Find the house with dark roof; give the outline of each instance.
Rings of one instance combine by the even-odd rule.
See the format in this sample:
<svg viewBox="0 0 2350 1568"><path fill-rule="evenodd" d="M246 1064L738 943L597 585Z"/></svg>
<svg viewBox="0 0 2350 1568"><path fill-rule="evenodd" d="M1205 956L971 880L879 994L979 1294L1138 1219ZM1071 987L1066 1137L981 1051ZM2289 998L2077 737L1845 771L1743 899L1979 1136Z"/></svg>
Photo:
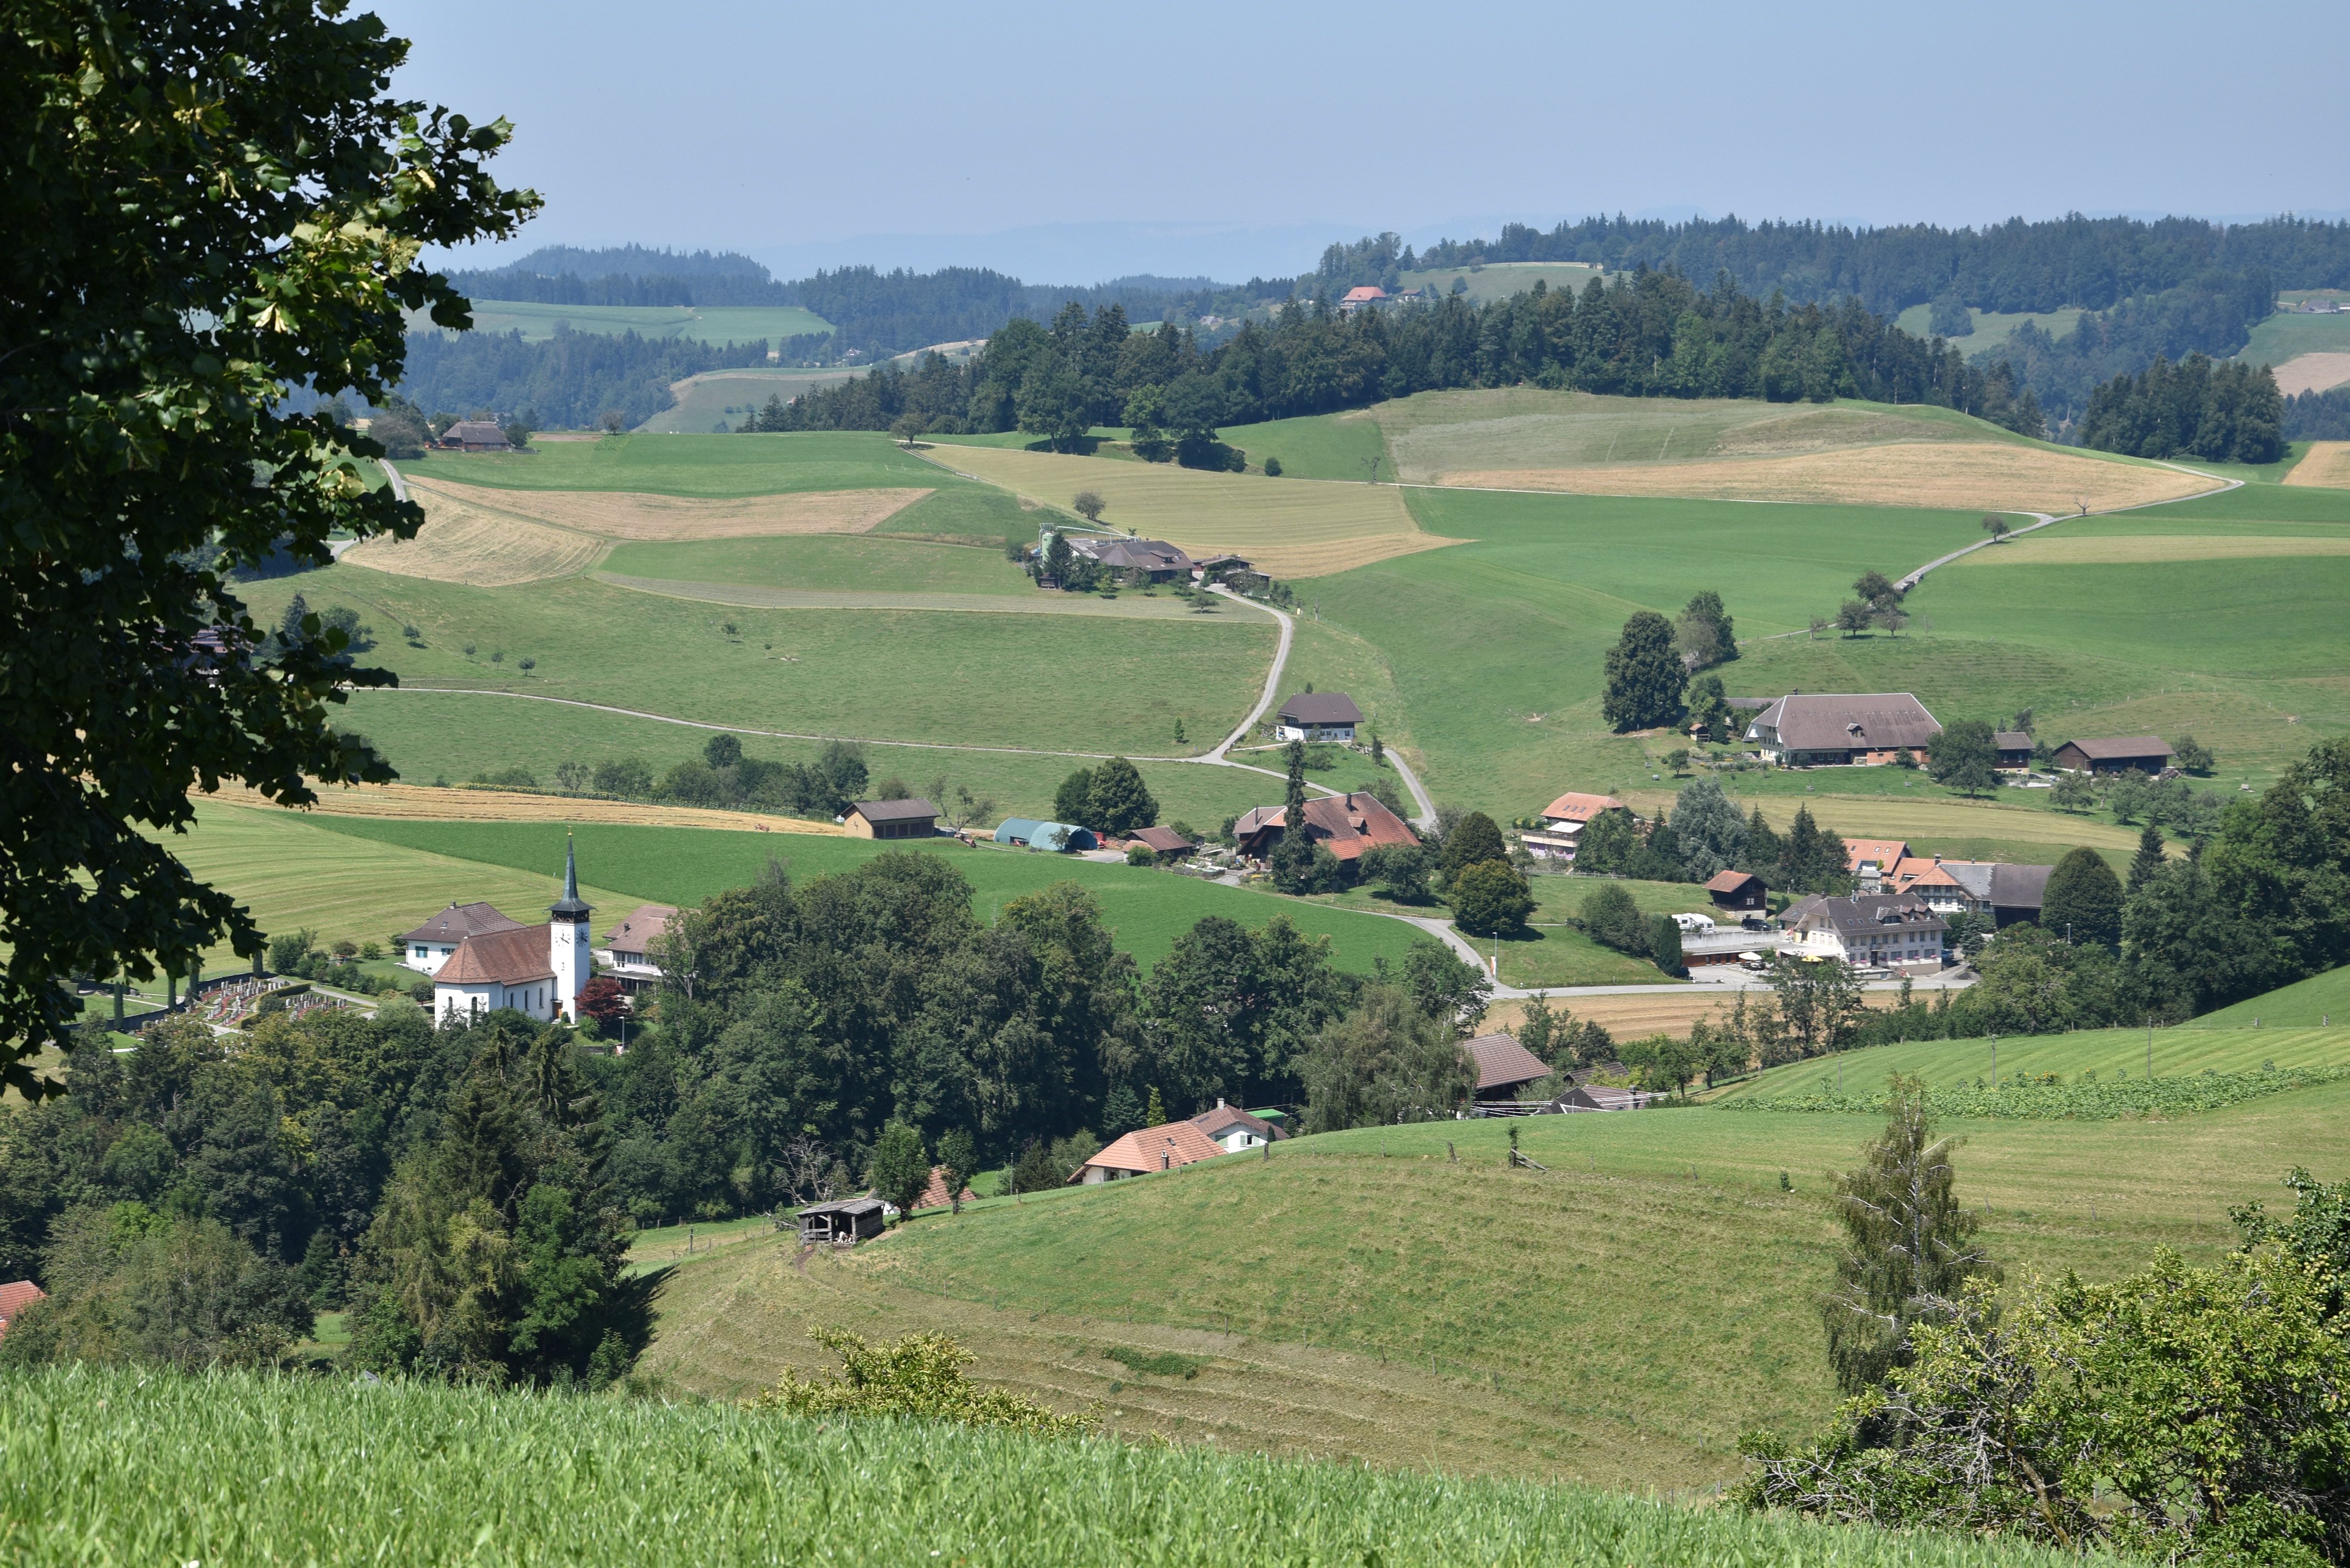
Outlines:
<svg viewBox="0 0 2350 1568"><path fill-rule="evenodd" d="M874 839L927 838L934 836L939 809L925 798L860 802L852 803L843 816L845 829L848 835Z"/></svg>
<svg viewBox="0 0 2350 1568"><path fill-rule="evenodd" d="M439 444L442 447L472 452L509 450L510 442L502 429L493 421L459 421L447 428Z"/></svg>
<svg viewBox="0 0 2350 1568"><path fill-rule="evenodd" d="M539 1022L577 1022L577 1002L593 969L589 922L592 908L578 897L575 850L567 846L563 895L549 908L550 920L541 925L480 931L464 937L434 973L434 1015L442 1019L478 1017L500 1009L515 1009Z"/></svg>
<svg viewBox="0 0 2350 1568"><path fill-rule="evenodd" d="M624 991L632 994L659 984L662 971L652 957L651 944L666 935L670 922L680 913L676 907L644 903L605 933L603 947L595 950L592 956L619 980Z"/></svg>
<svg viewBox="0 0 2350 1568"><path fill-rule="evenodd" d="M1213 1108L1191 1118L1191 1123L1226 1152L1239 1152L1287 1137L1287 1134L1269 1119L1229 1105L1220 1097Z"/></svg>
<svg viewBox="0 0 2350 1568"><path fill-rule="evenodd" d="M1835 960L1857 968L1915 971L1941 968L1947 921L1923 899L1910 894L1857 893L1842 896L1810 896L1787 909L1782 921L1792 936L1783 951L1798 960Z"/></svg>
<svg viewBox="0 0 2350 1568"><path fill-rule="evenodd" d="M1194 563L1181 548L1165 541L1121 537L1069 538L1072 553L1088 558L1106 570L1139 575L1154 583L1170 581L1179 576L1189 577L1194 570Z"/></svg>
<svg viewBox="0 0 2350 1568"><path fill-rule="evenodd" d="M1917 757L1927 751L1942 728L1914 695L1904 693L1851 694L1804 694L1796 691L1778 700L1752 718L1744 736L1758 746L1763 758L1785 766L1881 765L1894 762L1904 748Z"/></svg>
<svg viewBox="0 0 2350 1568"><path fill-rule="evenodd" d="M1529 1085L1549 1075L1553 1070L1505 1032L1477 1036L1464 1043L1461 1048L1470 1060L1473 1074L1472 1098L1479 1101L1518 1100Z"/></svg>
<svg viewBox="0 0 2350 1568"><path fill-rule="evenodd" d="M1364 717L1347 694L1306 692L1291 698L1283 705L1277 717L1276 735L1284 741L1330 741L1350 742Z"/></svg>
<svg viewBox="0 0 2350 1568"><path fill-rule="evenodd" d="M804 1246L826 1245L848 1246L884 1233L889 1206L878 1197L859 1197L808 1205L796 1212L800 1243Z"/></svg>
<svg viewBox="0 0 2350 1568"><path fill-rule="evenodd" d="M1163 859L1180 858L1194 852L1198 846L1170 828L1162 826L1133 829L1128 836L1130 842L1143 846Z"/></svg>
<svg viewBox="0 0 2350 1568"><path fill-rule="evenodd" d="M1994 731L1993 741L1997 754L1996 768L2005 771L2022 771L2031 768L2035 743L2032 733L2024 731Z"/></svg>
<svg viewBox="0 0 2350 1568"><path fill-rule="evenodd" d="M1127 1133L1085 1162L1069 1179L1069 1184L1093 1185L1175 1168L1222 1155L1227 1151L1194 1122L1186 1120Z"/></svg>
<svg viewBox="0 0 2350 1568"><path fill-rule="evenodd" d="M486 902L459 904L452 901L447 909L398 938L403 949L400 963L427 976L435 975L466 939L474 935L522 929L520 923L508 918Z"/></svg>
<svg viewBox="0 0 2350 1568"><path fill-rule="evenodd" d="M2157 774L2172 764L2173 749L2157 735L2074 740L2056 749L2052 763L2058 770L2096 774L2136 771Z"/></svg>
<svg viewBox="0 0 2350 1568"><path fill-rule="evenodd" d="M1724 869L1703 885L1717 909L1742 913L1767 911L1768 889L1762 877L1750 873Z"/></svg>
<svg viewBox="0 0 2350 1568"><path fill-rule="evenodd" d="M1345 795L1307 800L1303 809L1307 833L1315 844L1328 848L1342 862L1351 863L1371 848L1382 845L1416 844L1419 841L1410 826L1367 792L1352 792ZM1285 807L1256 807L1236 819L1232 833L1243 854L1264 860L1287 830Z"/></svg>
<svg viewBox="0 0 2350 1568"><path fill-rule="evenodd" d="M1637 1110L1667 1096L1661 1094L1630 1087L1587 1084L1573 1088L1560 1102L1562 1108L1569 1112L1603 1112Z"/></svg>
<svg viewBox="0 0 2350 1568"><path fill-rule="evenodd" d="M2044 904L2044 890L2054 867L1995 864L1990 880L1991 910L1997 929L2025 921L2039 922Z"/></svg>

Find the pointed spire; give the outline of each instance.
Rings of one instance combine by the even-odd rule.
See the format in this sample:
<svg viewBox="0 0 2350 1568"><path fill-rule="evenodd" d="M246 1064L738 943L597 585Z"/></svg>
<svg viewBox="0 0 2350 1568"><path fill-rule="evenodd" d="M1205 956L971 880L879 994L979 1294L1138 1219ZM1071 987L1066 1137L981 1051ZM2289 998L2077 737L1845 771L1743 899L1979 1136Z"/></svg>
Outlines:
<svg viewBox="0 0 2350 1568"><path fill-rule="evenodd" d="M550 912L559 919L584 920L592 910L580 898L577 885L575 846L571 836L567 833L567 863L562 898L551 907Z"/></svg>

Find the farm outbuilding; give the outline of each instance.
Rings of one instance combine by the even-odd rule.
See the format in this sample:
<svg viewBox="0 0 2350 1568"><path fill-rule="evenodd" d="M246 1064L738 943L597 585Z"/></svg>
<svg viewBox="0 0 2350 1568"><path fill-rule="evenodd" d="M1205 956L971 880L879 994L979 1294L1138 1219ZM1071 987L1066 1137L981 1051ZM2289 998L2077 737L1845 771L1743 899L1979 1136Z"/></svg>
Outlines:
<svg viewBox="0 0 2350 1568"><path fill-rule="evenodd" d="M1079 826L1014 817L1005 819L995 831L993 840L998 844L1061 852L1091 850L1098 846L1098 839L1090 830Z"/></svg>
<svg viewBox="0 0 2350 1568"><path fill-rule="evenodd" d="M1708 881L1703 887L1717 909L1732 911L1761 911L1766 909L1768 889L1762 879L1754 874L1725 869Z"/></svg>
<svg viewBox="0 0 2350 1568"><path fill-rule="evenodd" d="M847 832L851 836L878 839L934 836L938 808L927 799L917 798L879 801L853 802L842 818Z"/></svg>
<svg viewBox="0 0 2350 1568"><path fill-rule="evenodd" d="M2158 736L2137 736L2071 740L2055 752L2052 762L2058 770L2085 773L2114 773L2136 771L2156 774L2172 765L2173 749Z"/></svg>
<svg viewBox="0 0 2350 1568"><path fill-rule="evenodd" d="M1505 1032L1477 1036L1464 1043L1462 1049L1469 1058L1474 1074L1473 1098L1479 1101L1515 1100L1529 1085L1548 1076L1552 1069Z"/></svg>
<svg viewBox="0 0 2350 1568"><path fill-rule="evenodd" d="M811 1205L799 1210L796 1216L802 1245L852 1244L881 1234L885 1227L885 1205L879 1198L862 1197Z"/></svg>

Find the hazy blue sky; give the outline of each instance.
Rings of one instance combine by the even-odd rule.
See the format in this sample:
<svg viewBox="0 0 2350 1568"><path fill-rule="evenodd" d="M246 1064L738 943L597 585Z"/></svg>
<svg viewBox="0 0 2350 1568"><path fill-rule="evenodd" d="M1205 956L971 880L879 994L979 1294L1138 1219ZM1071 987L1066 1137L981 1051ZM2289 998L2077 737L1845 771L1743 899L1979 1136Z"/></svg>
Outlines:
<svg viewBox="0 0 2350 1568"><path fill-rule="evenodd" d="M376 9L416 47L398 89L518 127L500 173L549 198L522 244L637 243L750 250L787 275L818 264L994 265L1037 281L1086 282L1132 270L1285 274L1309 265L1327 239L1392 226L1414 240L1599 212L1965 223L2082 211L2232 216L2350 209L2349 12L2314 1L1932 6L1814 0L1796 5L1227 5L1146 7L1059 5L529 5L390 0Z"/></svg>

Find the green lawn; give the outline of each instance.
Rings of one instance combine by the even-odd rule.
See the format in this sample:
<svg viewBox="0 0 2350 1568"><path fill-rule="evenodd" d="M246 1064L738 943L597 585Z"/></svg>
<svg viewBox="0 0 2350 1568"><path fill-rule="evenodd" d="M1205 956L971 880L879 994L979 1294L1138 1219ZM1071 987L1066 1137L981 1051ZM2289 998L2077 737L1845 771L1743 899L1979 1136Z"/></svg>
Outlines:
<svg viewBox="0 0 2350 1568"><path fill-rule="evenodd" d="M1378 421L1368 410L1345 413L1302 417L1222 428L1219 433L1223 441L1245 451L1251 468L1261 469L1266 457L1278 457L1283 466L1283 477L1360 483L1370 477L1367 460L1380 458L1377 477L1384 482L1394 477L1387 463L1383 432Z"/></svg>
<svg viewBox="0 0 2350 1568"><path fill-rule="evenodd" d="M699 374L674 387L677 403L637 426L639 433L711 433L720 421L737 429L750 412L762 408L771 397L780 397L786 401L818 388L847 379L858 372L847 369L769 368L754 367Z"/></svg>
<svg viewBox="0 0 2350 1568"><path fill-rule="evenodd" d="M783 435L621 435L591 441L544 442L527 454L435 452L413 470L423 476L466 483L505 488L621 492L685 496L724 497L871 488L936 487L957 483L941 469L904 452L881 432L817 432Z"/></svg>
<svg viewBox="0 0 2350 1568"><path fill-rule="evenodd" d="M577 332L611 335L633 331L641 337L693 339L714 344L765 338L773 345L784 337L831 331L831 323L800 306L587 306L483 299L472 301L474 331L499 333L519 330L527 342L551 338L559 321Z"/></svg>
<svg viewBox="0 0 2350 1568"><path fill-rule="evenodd" d="M2350 966L2345 966L2214 1012L2195 1021L2198 1028L2248 1027L2259 1023L2258 1034L2264 1038L2270 1029L2297 1029L2328 1023L2336 1012L2342 1015L2342 1023L2327 1025L2338 1029L2350 1023ZM2340 1060L2350 1061L2350 1041L2345 1041Z"/></svg>
<svg viewBox="0 0 2350 1568"><path fill-rule="evenodd" d="M803 877L847 869L890 849L862 839L598 824L469 823L317 816L293 826L493 867L530 870L543 864L560 864L567 835L575 837L583 877L637 899L689 907L723 889L749 883L772 855L785 859L794 876ZM1147 967L1166 952L1175 938L1211 913L1259 928L1275 914L1286 914L1305 934L1332 936L1335 961L1352 971L1368 972L1379 957L1397 963L1421 933L1403 923L1150 869L1092 863L1057 855L943 845L912 852L942 854L972 884L975 914L990 920L1003 903L1064 879L1076 879L1099 900L1122 948Z"/></svg>
<svg viewBox="0 0 2350 1568"><path fill-rule="evenodd" d="M367 658L398 671L405 684L513 691L608 704L665 716L801 734L1057 750L1165 754L1177 718L1201 738L1226 732L1257 698L1274 644L1274 627L1261 618L1201 617L1144 620L1044 615L1017 617L908 610L768 609L715 605L639 593L577 577L504 591L434 582L346 566L251 585L245 591L257 617L271 625L297 589L317 607L352 605L378 629L380 644ZM411 649L397 633L407 623L419 626L425 648Z"/></svg>

